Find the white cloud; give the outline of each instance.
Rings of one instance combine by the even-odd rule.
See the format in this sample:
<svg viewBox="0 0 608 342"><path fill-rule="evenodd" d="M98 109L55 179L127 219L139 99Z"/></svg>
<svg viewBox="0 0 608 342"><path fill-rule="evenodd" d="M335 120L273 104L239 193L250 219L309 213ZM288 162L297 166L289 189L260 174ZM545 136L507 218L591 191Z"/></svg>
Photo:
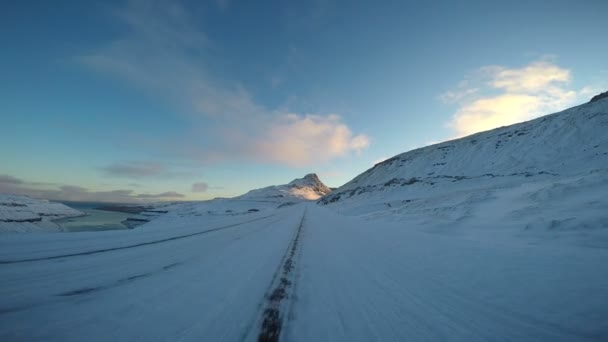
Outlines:
<svg viewBox="0 0 608 342"><path fill-rule="evenodd" d="M455 103L460 101L475 94L479 91L479 88L468 88L460 86L458 89L450 91L443 93L440 97L444 102L449 103Z"/></svg>
<svg viewBox="0 0 608 342"><path fill-rule="evenodd" d="M496 88L503 89L510 93L541 93L547 90L547 88L559 88L561 84L571 81L571 74L569 70L561 68L548 61L541 60L519 69L510 69L503 67L487 67L487 72L491 77L491 85Z"/></svg>
<svg viewBox="0 0 608 342"><path fill-rule="evenodd" d="M353 135L349 127L344 124L338 115L332 114L326 116L316 115L308 115L302 116L295 114L286 114L281 116L267 127L267 133L256 140L254 144L254 153L259 157L266 160L294 166L302 166L321 162L348 154L350 152L359 152L369 146L369 138L365 135Z"/></svg>
<svg viewBox="0 0 608 342"><path fill-rule="evenodd" d="M448 124L454 131L456 136L459 137L494 128L532 119L539 116L562 110L572 105L588 92L587 87L579 91L570 88L571 74L570 70L562 68L547 59L541 59L521 68L508 68L501 66L491 66L483 67L471 74L466 76L465 80L455 89L444 93L441 97L446 103L458 103L460 107Z"/></svg>
<svg viewBox="0 0 608 342"><path fill-rule="evenodd" d="M117 12L116 18L128 26L129 32L124 36L81 57L80 61L96 70L115 75L178 105L197 132L177 142L168 143L175 152L209 163L225 160L255 158L255 161L276 162L294 166L299 166L343 156L352 151L359 151L369 146L369 139L364 135L354 135L346 124L336 115L308 115L288 114L290 109L272 110L257 103L249 91L237 81L221 79L213 76L213 63L209 56L217 47L204 32L200 30L192 16L176 2L160 2L132 1L127 7ZM135 168L130 165L116 165L111 169L106 169L107 173L127 175L132 174L161 171L148 168ZM208 142L202 145L197 139L200 135L208 138ZM278 86L283 79L272 79L273 86ZM220 0L220 5L229 3Z"/></svg>

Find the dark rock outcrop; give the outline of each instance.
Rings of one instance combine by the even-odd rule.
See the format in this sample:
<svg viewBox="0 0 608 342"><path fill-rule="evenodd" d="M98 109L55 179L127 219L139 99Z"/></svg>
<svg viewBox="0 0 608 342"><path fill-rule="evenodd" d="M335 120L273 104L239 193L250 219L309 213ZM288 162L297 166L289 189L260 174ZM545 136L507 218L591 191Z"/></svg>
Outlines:
<svg viewBox="0 0 608 342"><path fill-rule="evenodd" d="M607 91L593 97L590 101L591 102L597 101L600 100L607 98L608 98L608 91Z"/></svg>

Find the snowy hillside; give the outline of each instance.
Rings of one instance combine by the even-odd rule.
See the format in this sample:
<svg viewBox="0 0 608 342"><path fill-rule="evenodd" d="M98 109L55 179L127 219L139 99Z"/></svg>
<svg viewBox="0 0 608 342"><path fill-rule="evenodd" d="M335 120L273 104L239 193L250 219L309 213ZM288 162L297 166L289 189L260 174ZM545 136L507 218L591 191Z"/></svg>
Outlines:
<svg viewBox="0 0 608 342"><path fill-rule="evenodd" d="M464 219L481 225L485 218L490 221L505 219L509 222L520 221L520 227L527 229L540 226L553 229L563 229L608 227L608 202L604 196L608 190L608 99L601 99L526 122L484 132L403 153L378 164L318 201L344 213L367 214L371 217L388 217L392 220L405 220L423 223L453 223Z"/></svg>
<svg viewBox="0 0 608 342"><path fill-rule="evenodd" d="M312 173L313 174L308 174L302 178L294 180L287 184L267 187L250 191L243 195L236 197L238 199L271 199L282 198L292 200L315 200L330 193L332 191L326 185L322 183L316 174Z"/></svg>
<svg viewBox="0 0 608 342"><path fill-rule="evenodd" d="M174 219L183 217L218 216L224 216L247 215L263 211L267 211L294 205L300 203L318 199L332 191L320 180L316 174L312 173L283 185L275 185L252 190L242 195L231 198L217 198L212 200L204 201L184 202L164 207L163 210L169 212L165 215L162 215L162 222L169 222Z"/></svg>
<svg viewBox="0 0 608 342"><path fill-rule="evenodd" d="M23 232L46 231L61 231L61 227L50 220L68 217L80 216L84 214L63 204L43 200L30 198L25 196L9 195L0 194L0 233L5 232Z"/></svg>

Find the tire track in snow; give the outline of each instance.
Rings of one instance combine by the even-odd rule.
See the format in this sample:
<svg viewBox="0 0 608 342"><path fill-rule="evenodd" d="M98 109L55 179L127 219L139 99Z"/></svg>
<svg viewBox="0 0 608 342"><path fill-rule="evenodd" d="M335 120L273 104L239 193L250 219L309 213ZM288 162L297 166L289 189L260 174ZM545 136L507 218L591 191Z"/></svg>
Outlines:
<svg viewBox="0 0 608 342"><path fill-rule="evenodd" d="M273 278L269 292L267 293L263 311L262 312L260 332L257 338L258 342L274 342L279 341L281 333L285 324L284 321L286 317L285 312L280 312L287 308L286 304L284 300L292 296L295 277L295 258L298 247L306 213L306 207L305 209L294 237L290 243L279 267Z"/></svg>
<svg viewBox="0 0 608 342"><path fill-rule="evenodd" d="M186 263L190 262L191 260L199 258L198 256L193 257L169 264L155 270L143 273L140 273L113 281L109 284L96 287L87 287L80 289L63 292L56 296L70 296L83 294L100 291L127 284L139 279L155 275ZM248 231L239 237L229 241L227 246L243 238L269 228L274 224L282 220L281 219L270 222L270 224Z"/></svg>
<svg viewBox="0 0 608 342"><path fill-rule="evenodd" d="M12 313L60 302L59 298L66 297L82 296L84 295L95 294L99 292L130 284L135 281L159 274L162 272L170 270L199 258L199 256L195 256L167 264L150 271L142 273L136 273L132 275L108 281L103 284L90 286L68 290L54 294L49 294L49 297L41 301L36 302L32 304L28 304L10 307L0 307L0 315ZM283 217L270 222L269 224L243 231L238 238L230 239L229 245L244 238L270 228L276 223L284 219ZM251 221L243 222L243 224L259 220L258 219ZM266 217L275 216L277 215L271 215Z"/></svg>
<svg viewBox="0 0 608 342"><path fill-rule="evenodd" d="M242 225L275 216L275 214L247 221L229 225L211 229L199 232L151 241L124 246L114 247L82 252L67 254L44 257L14 260L0 260L0 264L12 264L56 259L63 258L96 254L144 246L157 244L169 241L177 240L190 237L209 233Z"/></svg>

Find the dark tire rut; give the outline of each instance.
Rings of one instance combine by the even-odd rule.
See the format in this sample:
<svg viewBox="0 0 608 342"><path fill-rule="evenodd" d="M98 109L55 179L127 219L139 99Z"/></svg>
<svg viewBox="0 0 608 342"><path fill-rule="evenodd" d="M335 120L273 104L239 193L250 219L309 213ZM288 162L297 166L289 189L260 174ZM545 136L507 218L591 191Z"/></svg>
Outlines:
<svg viewBox="0 0 608 342"><path fill-rule="evenodd" d="M290 243L282 262L274 277L269 291L266 295L266 299L264 303L264 308L262 312L260 332L257 339L260 342L278 342L285 324L286 316L287 303L289 299L293 299L293 292L295 277L296 259L302 230L306 213L305 209L294 237Z"/></svg>

